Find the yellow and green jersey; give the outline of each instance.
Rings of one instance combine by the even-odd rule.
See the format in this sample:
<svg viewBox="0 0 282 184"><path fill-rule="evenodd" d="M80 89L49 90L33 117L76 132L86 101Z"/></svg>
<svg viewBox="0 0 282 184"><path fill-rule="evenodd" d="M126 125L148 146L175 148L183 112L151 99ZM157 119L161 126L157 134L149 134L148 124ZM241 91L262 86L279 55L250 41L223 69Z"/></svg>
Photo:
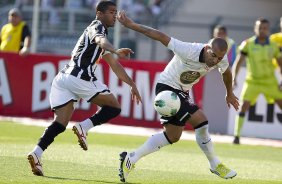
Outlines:
<svg viewBox="0 0 282 184"><path fill-rule="evenodd" d="M280 57L281 54L277 45L277 44L267 39L267 41L263 44L258 43L258 40L256 36L254 36L244 41L243 41L239 48L240 52L245 55L246 55L247 59L246 58L247 70L247 74L246 78L247 82L250 81L255 82L259 84L264 84L272 81L275 77L275 67L272 63L272 59Z"/></svg>

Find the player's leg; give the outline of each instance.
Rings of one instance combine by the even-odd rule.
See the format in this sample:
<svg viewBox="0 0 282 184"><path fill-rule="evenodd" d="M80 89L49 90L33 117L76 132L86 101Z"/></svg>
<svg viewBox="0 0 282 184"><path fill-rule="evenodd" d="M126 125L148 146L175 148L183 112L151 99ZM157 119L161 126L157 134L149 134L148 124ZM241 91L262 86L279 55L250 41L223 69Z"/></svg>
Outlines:
<svg viewBox="0 0 282 184"><path fill-rule="evenodd" d="M77 135L79 144L84 149L82 150L87 150L88 148L86 137L87 132L92 128L107 122L113 118L119 115L121 111L120 105L118 101L115 97L109 90L106 85L98 81L94 81L94 86L92 82L91 82L89 86L86 82L86 86L88 86L88 93L82 97L92 104L95 104L101 107L94 115L77 124L73 126L73 130L76 135Z"/></svg>
<svg viewBox="0 0 282 184"><path fill-rule="evenodd" d="M71 118L74 109L73 106L73 102L77 100L75 95L67 89L65 89L63 83L65 76L59 73L54 79L52 84L50 96L50 101L51 107L54 112L54 120L50 126L46 128L38 143L34 148L28 155L28 159L31 166L32 170L35 175L43 176L42 164L40 162L42 154L47 148L54 140L56 136L65 131L67 125Z"/></svg>
<svg viewBox="0 0 282 184"><path fill-rule="evenodd" d="M192 114L190 119L188 120L195 130L196 141L203 152L206 156L209 162L211 172L216 174L221 177L226 179L235 177L237 173L234 171L228 168L220 162L220 161L215 153L210 135L208 131L208 121L202 110L198 109L194 114Z"/></svg>
<svg viewBox="0 0 282 184"><path fill-rule="evenodd" d="M238 116L237 114L235 118L234 134L234 138L233 143L236 144L240 144L240 135L245 119L245 115L248 110L249 110L250 106L251 103L248 101L243 101L243 103L240 108Z"/></svg>
<svg viewBox="0 0 282 184"><path fill-rule="evenodd" d="M176 142L180 139L182 132L184 128L183 126L178 126L170 124L166 124L165 126L164 124L164 132L162 132L155 134L148 138L146 142L142 145L133 151L131 152L127 152L125 151L120 154L120 171L119 175L122 182L126 182L128 175L132 170L134 167L135 163L143 157L154 152L158 151L163 147L172 144Z"/></svg>
<svg viewBox="0 0 282 184"><path fill-rule="evenodd" d="M180 138L185 125L185 121L189 116L185 105L181 105L180 109L176 116L168 117L161 117L161 122L164 127L164 132L158 133L148 138L146 142L138 148L132 152L122 152L120 155L120 165L119 174L121 182L126 182L128 175L133 168L136 162L143 157L149 154L157 151L161 148L167 145L177 142ZM182 91L174 89L172 87L162 84L156 84L156 96L160 92L166 90L173 91L177 93L183 93ZM180 97L180 101L189 101L185 99L189 97L189 95L185 93ZM180 121L181 118L184 121Z"/></svg>
<svg viewBox="0 0 282 184"><path fill-rule="evenodd" d="M32 151L28 154L28 159L31 166L32 170L35 175L42 176L44 175L43 172L41 161L41 157L43 153L59 134L65 131L67 125L70 120L73 110L73 102L69 102L68 104L60 108L55 110L55 116L54 120L51 125L46 128L43 134L39 140L39 141Z"/></svg>
<svg viewBox="0 0 282 184"><path fill-rule="evenodd" d="M243 126L245 119L245 115L246 113L249 109L252 103L253 104L254 104L258 96L261 92L260 85L256 85L251 83L244 83L243 88L241 94L241 101L243 101L238 114L237 114L235 118L234 133L234 138L233 143L236 144L240 144L240 136L241 130Z"/></svg>

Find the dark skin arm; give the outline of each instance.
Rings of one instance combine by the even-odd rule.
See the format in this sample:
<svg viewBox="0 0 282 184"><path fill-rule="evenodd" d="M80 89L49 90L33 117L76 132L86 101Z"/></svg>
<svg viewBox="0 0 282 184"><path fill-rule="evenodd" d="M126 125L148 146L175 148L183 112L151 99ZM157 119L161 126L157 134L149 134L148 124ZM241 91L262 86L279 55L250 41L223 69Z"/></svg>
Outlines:
<svg viewBox="0 0 282 184"><path fill-rule="evenodd" d="M132 79L128 76L122 65L114 58L113 58L112 54L108 53L108 54L103 55L103 58L109 65L118 78L129 85L130 87L131 85L131 89L132 99L135 100L139 105L139 102L142 102L142 99L136 86Z"/></svg>
<svg viewBox="0 0 282 184"><path fill-rule="evenodd" d="M229 108L231 104L235 109L236 110L240 109L239 108L239 99L234 95L232 85L232 73L230 69L229 67L222 75L222 77L226 90L226 102Z"/></svg>
<svg viewBox="0 0 282 184"><path fill-rule="evenodd" d="M95 41L99 46L105 50L106 50L112 53L117 55L119 58L126 59L129 57L131 53L135 53L129 48L127 48L115 49L114 47L109 41L106 37L97 37L99 36L95 37Z"/></svg>
<svg viewBox="0 0 282 184"><path fill-rule="evenodd" d="M143 34L148 37L152 39L156 40L160 42L165 46L167 46L171 38L169 36L162 32L153 28L140 24L135 23L133 20L126 16L125 11L119 11L118 14L117 18L120 23L126 27L133 30Z"/></svg>

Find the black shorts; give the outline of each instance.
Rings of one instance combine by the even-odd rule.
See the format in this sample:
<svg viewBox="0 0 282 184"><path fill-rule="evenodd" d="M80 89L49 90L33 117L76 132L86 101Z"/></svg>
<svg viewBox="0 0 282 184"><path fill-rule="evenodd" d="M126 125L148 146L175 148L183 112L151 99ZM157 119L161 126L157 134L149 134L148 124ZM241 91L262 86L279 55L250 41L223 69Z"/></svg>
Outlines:
<svg viewBox="0 0 282 184"><path fill-rule="evenodd" d="M199 108L196 104L193 103L189 95L189 92L185 92L181 90L176 89L167 85L161 83L157 83L156 87L155 92L156 95L162 91L168 90L171 91L175 92L178 96L180 98L181 104L180 108L176 115L169 117L167 117L161 116L160 122L164 125L165 124L172 124L178 126L185 126L186 121L190 118L192 114L196 112Z"/></svg>

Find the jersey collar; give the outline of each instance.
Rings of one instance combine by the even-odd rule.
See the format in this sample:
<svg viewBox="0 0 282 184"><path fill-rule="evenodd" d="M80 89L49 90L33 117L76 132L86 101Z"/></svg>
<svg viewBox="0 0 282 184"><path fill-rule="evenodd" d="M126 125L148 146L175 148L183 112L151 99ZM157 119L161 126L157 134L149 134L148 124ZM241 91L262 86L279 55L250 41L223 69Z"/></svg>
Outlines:
<svg viewBox="0 0 282 184"><path fill-rule="evenodd" d="M256 37L255 42L255 44L265 45L269 45L270 43L269 38L268 36L266 40L265 43L261 43L263 44L259 43L258 38L259 37Z"/></svg>
<svg viewBox="0 0 282 184"><path fill-rule="evenodd" d="M205 63L204 58L204 48L206 47L203 47L200 53L199 58L199 62L201 63Z"/></svg>

